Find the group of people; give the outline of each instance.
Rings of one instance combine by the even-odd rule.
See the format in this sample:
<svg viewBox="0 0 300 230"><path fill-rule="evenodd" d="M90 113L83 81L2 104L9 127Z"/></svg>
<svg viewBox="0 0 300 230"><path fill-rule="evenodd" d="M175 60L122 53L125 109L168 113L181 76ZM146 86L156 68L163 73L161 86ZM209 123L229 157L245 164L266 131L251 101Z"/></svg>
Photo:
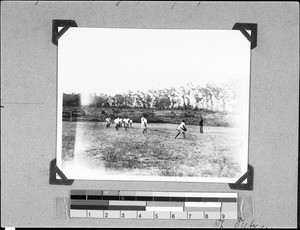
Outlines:
<svg viewBox="0 0 300 230"><path fill-rule="evenodd" d="M114 122L115 129L118 131L120 127L124 127L126 132L129 127L132 128L132 123L133 123L132 119L128 118L121 118L117 117L119 118L114 119L113 124ZM185 139L185 133L187 130L184 119L183 119L177 128L178 133L176 134L175 139L181 134L182 134ZM143 129L142 133L145 134L147 133L148 122L146 118L143 115L141 118L141 128ZM203 120L202 116L200 116L199 125L200 129L200 133L203 133L203 124L204 120ZM106 123L106 128L110 128L110 125L112 122L110 117L109 117L105 119Z"/></svg>
<svg viewBox="0 0 300 230"><path fill-rule="evenodd" d="M111 123L113 123L114 123L114 126L117 131L123 126L125 129L126 132L128 128L132 128L132 126L133 120L129 118L121 118L119 117L113 120L113 122L112 122L111 117L108 117L105 119L106 123L106 128L110 128ZM147 133L147 120L143 115L141 118L141 128L143 128L143 134Z"/></svg>
<svg viewBox="0 0 300 230"><path fill-rule="evenodd" d="M122 126L125 128L126 132L129 127L132 128L132 123L133 123L132 119L128 118L121 118L117 117L119 118L114 119L113 123L114 123L115 128L118 132L118 129L122 127ZM105 119L106 123L106 128L110 128L110 125L112 122L110 117L109 117Z"/></svg>

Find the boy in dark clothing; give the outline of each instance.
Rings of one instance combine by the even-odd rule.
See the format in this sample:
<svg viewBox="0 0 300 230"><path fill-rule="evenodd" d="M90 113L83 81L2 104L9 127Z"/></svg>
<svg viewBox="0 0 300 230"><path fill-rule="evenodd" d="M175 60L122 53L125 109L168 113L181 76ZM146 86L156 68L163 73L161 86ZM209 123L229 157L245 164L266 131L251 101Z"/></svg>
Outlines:
<svg viewBox="0 0 300 230"><path fill-rule="evenodd" d="M200 129L200 133L203 133L203 119L201 115L200 118L199 123Z"/></svg>

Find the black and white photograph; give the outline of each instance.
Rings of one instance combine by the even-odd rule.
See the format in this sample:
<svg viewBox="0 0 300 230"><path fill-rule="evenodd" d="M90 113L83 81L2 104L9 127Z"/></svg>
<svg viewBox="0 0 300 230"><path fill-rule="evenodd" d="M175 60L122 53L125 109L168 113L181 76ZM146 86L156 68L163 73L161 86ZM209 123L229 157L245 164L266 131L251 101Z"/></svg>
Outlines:
<svg viewBox="0 0 300 230"><path fill-rule="evenodd" d="M236 30L153 29L71 28L59 39L58 48L57 129L57 165L69 179L157 181L202 182L234 183L247 171L248 159L249 96L250 74L250 43L240 31Z"/></svg>

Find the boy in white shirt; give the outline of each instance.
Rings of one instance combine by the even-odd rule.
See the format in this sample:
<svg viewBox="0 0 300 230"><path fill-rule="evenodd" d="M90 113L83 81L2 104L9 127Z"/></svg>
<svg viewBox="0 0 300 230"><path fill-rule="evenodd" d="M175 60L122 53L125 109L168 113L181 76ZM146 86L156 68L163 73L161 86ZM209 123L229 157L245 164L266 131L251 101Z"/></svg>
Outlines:
<svg viewBox="0 0 300 230"><path fill-rule="evenodd" d="M128 117L127 119L123 119L125 130L126 132L127 130L127 129L129 126L129 120L130 120Z"/></svg>
<svg viewBox="0 0 300 230"><path fill-rule="evenodd" d="M116 130L117 130L118 132L119 126L120 128L122 123L120 118L119 117L115 119L114 122Z"/></svg>
<svg viewBox="0 0 300 230"><path fill-rule="evenodd" d="M111 118L109 117L105 119L106 123L106 128L110 128Z"/></svg>
<svg viewBox="0 0 300 230"><path fill-rule="evenodd" d="M181 133L182 133L184 138L185 138L185 131L187 131L186 127L185 126L184 120L182 120L182 121L178 127L177 130L178 132L176 136L175 135L175 140L180 134Z"/></svg>
<svg viewBox="0 0 300 230"><path fill-rule="evenodd" d="M141 128L143 128L143 134L147 133L147 119L143 116L142 115L141 122Z"/></svg>

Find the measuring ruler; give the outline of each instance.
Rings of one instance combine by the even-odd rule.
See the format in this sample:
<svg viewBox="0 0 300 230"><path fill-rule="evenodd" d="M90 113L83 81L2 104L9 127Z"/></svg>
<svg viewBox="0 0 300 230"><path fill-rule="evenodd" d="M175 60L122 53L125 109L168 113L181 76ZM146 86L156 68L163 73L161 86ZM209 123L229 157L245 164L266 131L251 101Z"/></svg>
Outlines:
<svg viewBox="0 0 300 230"><path fill-rule="evenodd" d="M207 193L185 192L163 192L141 191L128 191L106 190L70 190L70 218L106 218L151 219L179 219L183 220L208 219L237 219L237 193Z"/></svg>

